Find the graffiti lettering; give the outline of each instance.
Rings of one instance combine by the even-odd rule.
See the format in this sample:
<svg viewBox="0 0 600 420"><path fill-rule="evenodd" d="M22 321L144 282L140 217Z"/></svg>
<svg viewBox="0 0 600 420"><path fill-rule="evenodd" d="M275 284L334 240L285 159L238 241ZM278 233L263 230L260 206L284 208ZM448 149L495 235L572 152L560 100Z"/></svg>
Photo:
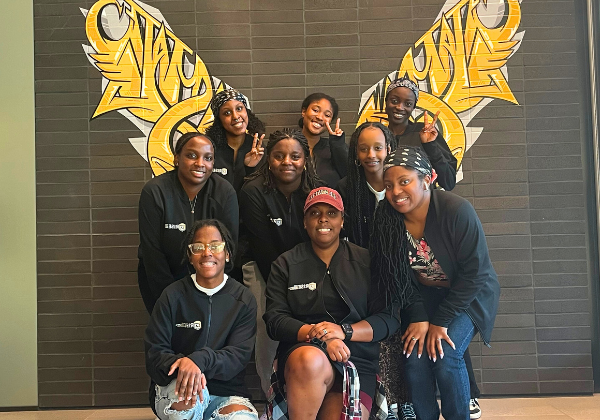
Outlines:
<svg viewBox="0 0 600 420"><path fill-rule="evenodd" d="M465 152L475 141L481 130L466 128L468 123L481 108L494 99L501 99L518 104L507 82L506 64L511 55L519 48L523 33L517 33L521 16L519 0L459 0L449 0L433 25L406 53L398 69L380 81L363 94L357 126L366 121L381 121L387 124L387 116L384 111L385 90L391 81L400 76L405 75L418 82L422 90L414 117L418 121L426 111L432 113L440 111L439 120L442 132L452 152L460 163ZM492 19L494 24L488 24Z"/></svg>
<svg viewBox="0 0 600 420"><path fill-rule="evenodd" d="M208 105L214 93L224 87L217 78L211 78L203 61L169 29L165 20L159 20L146 10L156 10L142 3L132 0L98 0L86 14L86 31L91 47L84 46L92 63L103 75L103 95L92 117L96 117L115 110L125 114L146 134L146 156L154 174L157 175L173 168L173 156L172 145L180 133L205 130L214 118Z"/></svg>

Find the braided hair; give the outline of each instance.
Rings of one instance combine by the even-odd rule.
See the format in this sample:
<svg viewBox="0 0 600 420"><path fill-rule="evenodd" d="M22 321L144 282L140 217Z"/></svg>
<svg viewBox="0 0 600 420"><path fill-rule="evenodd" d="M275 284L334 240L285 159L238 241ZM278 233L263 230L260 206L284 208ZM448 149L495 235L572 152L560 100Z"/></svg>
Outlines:
<svg viewBox="0 0 600 420"><path fill-rule="evenodd" d="M267 192L275 191L277 188L274 177L269 168L269 159L274 147L279 141L289 139L296 140L301 146L303 151L305 162L305 169L303 170L301 184L302 191L307 194L315 188L326 185L318 176L311 158L310 157L309 146L305 137L299 129L285 128L282 130L278 130L270 134L268 143L266 149L266 159L260 163L257 170L244 179L248 180L252 180L262 176L265 178L264 186Z"/></svg>
<svg viewBox="0 0 600 420"><path fill-rule="evenodd" d="M348 233L351 242L366 248L369 244L369 239L370 227L375 210L376 204L368 187L363 168L358 161L357 154L358 141L361 133L365 128L372 127L380 129L384 133L386 147L390 147L391 151L396 149L396 139L392 132L382 124L378 122L364 122L353 133L349 144L348 163L347 188L345 192L346 226L349 226Z"/></svg>
<svg viewBox="0 0 600 420"><path fill-rule="evenodd" d="M387 199L382 201L375 212L369 246L371 258L371 278L375 280L380 290L385 293L387 301L397 305L401 308L406 307L415 291L412 286L412 271L408 259L408 253L409 247L403 215L394 209Z"/></svg>
<svg viewBox="0 0 600 420"><path fill-rule="evenodd" d="M214 141L216 148L220 148L227 145L226 131L221 121L218 113L214 115L213 124L206 130L206 134ZM246 108L248 119L247 132L251 134L258 133L259 137L265 133L265 124L248 108Z"/></svg>

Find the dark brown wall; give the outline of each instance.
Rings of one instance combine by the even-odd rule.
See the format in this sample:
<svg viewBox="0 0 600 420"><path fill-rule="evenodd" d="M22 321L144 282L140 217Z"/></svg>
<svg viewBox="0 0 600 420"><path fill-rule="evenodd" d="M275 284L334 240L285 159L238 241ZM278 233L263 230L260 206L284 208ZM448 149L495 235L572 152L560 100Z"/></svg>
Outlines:
<svg viewBox="0 0 600 420"><path fill-rule="evenodd" d="M578 64L576 28L580 18L574 14L574 1L523 0L521 29L526 31L522 47L508 62L509 83L520 105L494 100L469 124L484 131L463 160L464 179L454 190L474 203L487 235L490 252L503 289L492 350L475 341L471 347L476 374L484 394L531 394L592 392L592 375L587 223L582 169L581 96L579 79L585 76ZM140 190L151 175L146 163L129 144L128 138L142 136L130 122L115 112L89 120L101 97L101 76L88 62L80 44L87 44L83 17L78 7L89 8L95 1L35 0L36 131L39 334L39 404L43 407L146 404L148 380L145 374L142 337L147 317L136 286L137 202ZM361 93L397 67L406 50L431 26L444 0L294 0L146 1L161 11L177 35L200 55L212 74L248 94L254 111L273 129L296 124L301 100L312 91L324 91L336 97L340 105L343 128L349 135L355 125ZM258 392L257 376L250 376L250 383Z"/></svg>

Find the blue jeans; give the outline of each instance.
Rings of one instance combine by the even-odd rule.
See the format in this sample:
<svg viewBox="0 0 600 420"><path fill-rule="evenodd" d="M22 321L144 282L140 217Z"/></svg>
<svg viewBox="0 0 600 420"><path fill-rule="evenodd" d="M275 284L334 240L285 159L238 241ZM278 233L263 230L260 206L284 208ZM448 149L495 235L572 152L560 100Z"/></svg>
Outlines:
<svg viewBox="0 0 600 420"><path fill-rule="evenodd" d="M160 420L258 420L258 415L256 410L249 400L245 398L237 396L230 396L226 397L210 395L206 388L202 390L203 401L200 402L198 395L196 405L188 410L180 411L171 409L172 404L178 402L178 397L174 394L176 381L174 379L169 385L162 387L156 384L156 389L155 410ZM249 411L244 410L240 411L236 411L228 414L219 414L220 409L233 404L238 404L247 407Z"/></svg>
<svg viewBox="0 0 600 420"><path fill-rule="evenodd" d="M468 375L463 355L475 333L475 327L468 315L464 311L450 323L447 333L456 346L455 351L445 340L441 340L444 356L441 360L438 353L435 362L429 359L426 347L420 359L417 356L416 346L412 353L406 360L405 367L406 379L411 393L416 415L419 420L439 420L440 411L436 397L436 381L441 397L441 411L445 420L468 420L470 416L469 408L470 390Z"/></svg>

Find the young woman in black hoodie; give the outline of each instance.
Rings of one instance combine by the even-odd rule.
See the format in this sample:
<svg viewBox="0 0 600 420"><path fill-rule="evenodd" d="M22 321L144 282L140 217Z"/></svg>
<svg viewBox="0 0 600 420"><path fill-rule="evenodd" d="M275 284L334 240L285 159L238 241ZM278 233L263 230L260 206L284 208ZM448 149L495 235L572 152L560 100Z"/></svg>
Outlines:
<svg viewBox="0 0 600 420"><path fill-rule="evenodd" d="M308 144L302 133L296 129L286 129L271 133L266 152L266 159L248 179L239 194L241 218L248 233L251 254L254 261L243 265L244 281L250 288L257 299L259 316L256 349L256 365L263 391L267 392L269 388L272 363L277 344L268 338L262 318L265 308L265 283L269 276L272 263L280 254L309 239L303 227L303 206L308 193L314 188L323 184L316 174L310 157Z"/></svg>
<svg viewBox="0 0 600 420"><path fill-rule="evenodd" d="M345 136L339 125L341 120L337 118L338 112L338 105L334 98L323 93L313 93L304 99L301 107L302 117L299 121L299 126L308 142L311 159L318 175L329 187L334 188L347 173L347 165L348 147L345 142ZM328 133L328 138L320 136Z"/></svg>
<svg viewBox="0 0 600 420"><path fill-rule="evenodd" d="M213 172L224 178L239 192L244 182L244 178L252 173L263 158L265 149L261 146L265 131L264 123L250 110L246 97L238 91L230 88L217 93L213 98L210 105L214 116L214 123L207 129L206 134L215 142L215 160Z"/></svg>
<svg viewBox="0 0 600 420"><path fill-rule="evenodd" d="M138 252L138 283L145 306L150 313L165 287L189 273L189 264L180 257L185 254L185 238L194 221L210 218L216 218L223 222L232 233L234 239L237 243L239 219L238 203L235 191L229 183L220 177L211 176L215 157L214 146L210 138L200 133L186 133L178 140L175 150L175 170L167 172L148 181L141 191L138 213L140 241Z"/></svg>
<svg viewBox="0 0 600 420"><path fill-rule="evenodd" d="M168 286L157 302L147 327L145 336L146 368L149 375L156 385L151 391L152 408L161 420L172 420L198 418L226 418L250 420L258 420L257 412L248 399L250 395L246 387L244 378L245 368L251 357L256 331L256 301L248 289L226 275L224 271L226 266L231 266L231 258L234 253L234 240L224 224L214 219L195 221L188 235L186 260L192 265L195 272Z"/></svg>

